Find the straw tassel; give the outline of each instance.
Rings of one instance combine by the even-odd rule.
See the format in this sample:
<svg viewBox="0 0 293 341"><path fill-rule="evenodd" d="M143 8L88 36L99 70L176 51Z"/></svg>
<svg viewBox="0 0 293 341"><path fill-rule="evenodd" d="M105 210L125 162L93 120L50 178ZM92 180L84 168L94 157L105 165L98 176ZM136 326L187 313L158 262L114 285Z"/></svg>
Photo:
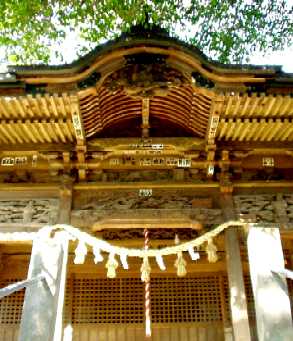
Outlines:
<svg viewBox="0 0 293 341"><path fill-rule="evenodd" d="M145 283L150 281L150 277L151 269L149 262L149 260L147 256L146 255L143 259L143 262L141 266L141 278L142 282L146 282Z"/></svg>
<svg viewBox="0 0 293 341"><path fill-rule="evenodd" d="M215 244L214 244L212 239L210 237L207 242L206 251L208 259L208 260L210 263L214 263L218 261L217 248Z"/></svg>
<svg viewBox="0 0 293 341"><path fill-rule="evenodd" d="M108 260L106 264L107 272L107 278L115 278L116 276L116 270L118 267L118 262L115 258L115 254L110 254Z"/></svg>
<svg viewBox="0 0 293 341"><path fill-rule="evenodd" d="M174 265L177 269L177 275L180 277L184 277L187 273L186 266L186 262L183 256L182 250L177 253L177 258Z"/></svg>

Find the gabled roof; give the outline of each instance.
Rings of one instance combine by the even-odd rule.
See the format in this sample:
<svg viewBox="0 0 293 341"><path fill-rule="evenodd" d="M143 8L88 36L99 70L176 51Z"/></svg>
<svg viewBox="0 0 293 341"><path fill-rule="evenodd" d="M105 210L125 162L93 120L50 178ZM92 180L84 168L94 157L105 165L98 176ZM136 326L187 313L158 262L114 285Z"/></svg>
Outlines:
<svg viewBox="0 0 293 341"><path fill-rule="evenodd" d="M281 66L266 65L260 66L244 64L222 64L210 59L194 46L169 36L165 31L157 28L147 29L140 27L135 27L128 33L123 34L115 40L107 42L98 46L91 52L70 64L56 65L41 65L9 66L7 75L2 74L1 83L7 86L8 84L15 85L20 82L28 84L65 83L86 81L94 73L99 73L102 65L106 62L113 61L113 59L126 58L132 55L141 53L158 54L189 67L195 73L199 73L205 78L218 82L245 83L245 82L258 84L266 82L268 86L277 85L292 86L293 82L293 75L282 72Z"/></svg>
<svg viewBox="0 0 293 341"><path fill-rule="evenodd" d="M186 136L193 136L205 139L209 144L215 141L258 141L262 142L279 141L293 141L293 76L282 72L280 66L224 65L210 60L196 48L169 36L162 30L143 30L136 28L130 32L121 36L115 40L99 46L92 52L70 65L46 66L48 65L14 66L9 67L9 74L4 74L0 83L0 144L35 143L63 143L83 141L94 136L106 137L109 132L115 136L124 125L134 132L136 128L152 129L156 125L160 125L162 133L168 125L184 132Z"/></svg>

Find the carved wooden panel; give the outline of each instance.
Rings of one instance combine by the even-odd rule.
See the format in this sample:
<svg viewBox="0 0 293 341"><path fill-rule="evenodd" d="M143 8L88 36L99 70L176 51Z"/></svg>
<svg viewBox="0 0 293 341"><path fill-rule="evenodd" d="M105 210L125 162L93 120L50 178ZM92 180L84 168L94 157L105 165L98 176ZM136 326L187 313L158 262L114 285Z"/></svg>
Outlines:
<svg viewBox="0 0 293 341"><path fill-rule="evenodd" d="M279 224L281 228L293 228L293 194L286 194L278 193L275 195L244 195L234 196L234 201L236 212L241 219L247 220L253 222L275 223Z"/></svg>
<svg viewBox="0 0 293 341"><path fill-rule="evenodd" d="M180 228L181 229L172 228L174 229L167 229L162 228L158 229L149 229L149 236L150 240L174 240L176 233L180 240L188 240L196 238L199 236L199 232L197 230ZM134 229L121 229L117 230L111 229L106 229L100 232L100 236L106 240L119 240L144 239L144 229L138 229L132 228Z"/></svg>
<svg viewBox="0 0 293 341"><path fill-rule="evenodd" d="M71 220L72 224L76 226L91 226L95 229L108 228L115 227L115 223L120 228L136 228L141 227L141 224L147 224L148 226L155 225L160 228L197 228L192 225L197 223L207 225L221 224L222 220L222 210L212 208L212 202L211 198L197 198L190 196L182 196L170 194L141 197L136 194L128 194L130 195L113 196L110 195L103 198L97 198L92 202L72 211Z"/></svg>
<svg viewBox="0 0 293 341"><path fill-rule="evenodd" d="M293 194L287 194L282 196L285 202L285 211L287 215L288 222L293 226Z"/></svg>
<svg viewBox="0 0 293 341"><path fill-rule="evenodd" d="M273 202L276 198L272 195L240 195L238 196L234 196L234 201L236 212L242 219L249 220L253 222L262 222L271 223L276 222L276 215L274 209Z"/></svg>
<svg viewBox="0 0 293 341"><path fill-rule="evenodd" d="M58 206L59 199L24 199L22 200L0 200L0 223L11 223L18 224L29 223L50 224L54 224L57 222Z"/></svg>

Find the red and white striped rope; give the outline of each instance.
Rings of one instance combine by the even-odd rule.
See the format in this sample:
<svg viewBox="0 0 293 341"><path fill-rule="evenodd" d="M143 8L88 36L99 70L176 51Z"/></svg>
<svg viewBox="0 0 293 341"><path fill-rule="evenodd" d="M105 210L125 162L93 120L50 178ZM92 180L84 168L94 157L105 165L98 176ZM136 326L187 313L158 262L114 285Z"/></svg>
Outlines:
<svg viewBox="0 0 293 341"><path fill-rule="evenodd" d="M151 335L151 315L150 296L150 281L146 281L148 282L145 282L145 329L146 337L150 337ZM149 233L148 229L145 228L144 231L144 249L147 250L149 249Z"/></svg>

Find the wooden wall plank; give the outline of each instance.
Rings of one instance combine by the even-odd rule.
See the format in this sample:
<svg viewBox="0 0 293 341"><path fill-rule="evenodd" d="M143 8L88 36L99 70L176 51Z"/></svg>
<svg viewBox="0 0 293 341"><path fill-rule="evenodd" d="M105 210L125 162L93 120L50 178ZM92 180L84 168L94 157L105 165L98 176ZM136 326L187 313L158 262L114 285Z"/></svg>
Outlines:
<svg viewBox="0 0 293 341"><path fill-rule="evenodd" d="M199 327L198 330L198 340L201 341L207 341L206 329L202 327Z"/></svg>
<svg viewBox="0 0 293 341"><path fill-rule="evenodd" d="M123 325L118 328L117 329L117 340L122 341L127 341L125 337L125 330L126 326L125 328Z"/></svg>
<svg viewBox="0 0 293 341"><path fill-rule="evenodd" d="M190 326L188 330L188 340L193 341L198 341L198 328L197 328L194 326ZM172 339L171 341L173 341Z"/></svg>
<svg viewBox="0 0 293 341"><path fill-rule="evenodd" d="M126 331L127 339L126 337L127 341L136 341L135 336L135 330L132 328L127 328ZM107 341L106 339L105 341Z"/></svg>
<svg viewBox="0 0 293 341"><path fill-rule="evenodd" d="M72 325L72 339L64 338L63 341L140 341L145 340L144 328L143 324L137 324L133 325L125 324L104 324L99 325L83 324ZM185 323L174 323L176 324L153 325L152 336L151 341L223 341L224 339L222 327L217 324L210 323L205 325ZM0 325L0 341L17 341L19 326L17 325Z"/></svg>

